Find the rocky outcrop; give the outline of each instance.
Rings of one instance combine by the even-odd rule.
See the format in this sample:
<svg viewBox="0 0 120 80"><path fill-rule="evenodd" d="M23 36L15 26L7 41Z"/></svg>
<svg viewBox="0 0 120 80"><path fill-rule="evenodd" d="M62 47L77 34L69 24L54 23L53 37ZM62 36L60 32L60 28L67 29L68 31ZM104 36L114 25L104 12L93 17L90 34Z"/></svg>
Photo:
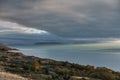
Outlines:
<svg viewBox="0 0 120 80"><path fill-rule="evenodd" d="M0 51L6 51L15 50L19 50L17 48L13 48L5 45L1 43L0 44Z"/></svg>

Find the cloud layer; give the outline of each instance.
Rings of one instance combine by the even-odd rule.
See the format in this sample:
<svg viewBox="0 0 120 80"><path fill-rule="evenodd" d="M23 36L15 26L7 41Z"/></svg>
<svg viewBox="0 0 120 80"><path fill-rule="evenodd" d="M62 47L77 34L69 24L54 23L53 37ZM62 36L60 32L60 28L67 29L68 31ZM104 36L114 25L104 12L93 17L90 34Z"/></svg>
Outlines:
<svg viewBox="0 0 120 80"><path fill-rule="evenodd" d="M6 34L17 33L30 34L42 34L40 35L45 34L49 34L47 31L35 29L36 28L30 28L19 24L6 21L0 21L0 33L2 34Z"/></svg>
<svg viewBox="0 0 120 80"><path fill-rule="evenodd" d="M117 35L120 33L118 32L120 29L119 27L120 23L120 15L119 17L120 9L119 4L120 4L119 0L74 0L76 1L70 0L11 0L0 0L0 19L5 20L16 22L20 24L28 26L46 30L59 35L69 37L67 36L73 37L73 36L77 37L86 36L94 36L94 33L98 32L98 35L107 35L107 36L111 35L111 32L114 31L112 35Z"/></svg>

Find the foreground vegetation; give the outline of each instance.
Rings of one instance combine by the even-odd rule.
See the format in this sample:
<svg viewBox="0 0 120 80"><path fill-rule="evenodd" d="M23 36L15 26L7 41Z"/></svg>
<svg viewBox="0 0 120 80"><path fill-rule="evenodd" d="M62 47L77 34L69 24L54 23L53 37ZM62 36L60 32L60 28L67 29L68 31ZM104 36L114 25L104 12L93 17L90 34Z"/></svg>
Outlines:
<svg viewBox="0 0 120 80"><path fill-rule="evenodd" d="M66 62L57 61L48 59L42 59L37 57L31 56L26 56L21 53L10 52L6 51L0 51L0 71L11 72L9 73L17 74L24 77L35 80L120 80L120 73L104 67L96 67L89 65L85 65L87 66L72 63Z"/></svg>
<svg viewBox="0 0 120 80"><path fill-rule="evenodd" d="M25 78L18 75L5 72L0 72L0 80L31 80L26 78Z"/></svg>

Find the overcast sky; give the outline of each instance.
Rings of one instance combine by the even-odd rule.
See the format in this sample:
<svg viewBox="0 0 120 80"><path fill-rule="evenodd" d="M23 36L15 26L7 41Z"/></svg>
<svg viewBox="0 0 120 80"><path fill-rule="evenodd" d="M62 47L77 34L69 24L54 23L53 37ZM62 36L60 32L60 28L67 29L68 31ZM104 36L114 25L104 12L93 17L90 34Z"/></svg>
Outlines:
<svg viewBox="0 0 120 80"><path fill-rule="evenodd" d="M111 37L115 36L119 37L120 33L120 1L118 0L0 0L0 20L5 21L7 21L20 24L25 26L28 27L45 30L51 33L53 33L60 36L67 37L97 37L95 36L102 37L100 36L107 37Z"/></svg>

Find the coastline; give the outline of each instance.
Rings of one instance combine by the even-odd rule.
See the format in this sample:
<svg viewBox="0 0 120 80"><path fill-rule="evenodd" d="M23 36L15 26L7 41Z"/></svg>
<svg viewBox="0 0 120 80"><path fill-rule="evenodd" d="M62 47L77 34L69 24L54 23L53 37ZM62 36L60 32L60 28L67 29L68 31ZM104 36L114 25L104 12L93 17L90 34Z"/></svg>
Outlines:
<svg viewBox="0 0 120 80"><path fill-rule="evenodd" d="M7 72L12 74L16 74L21 76L27 78L35 80L84 80L82 79L87 80L119 80L120 78L120 73L112 70L105 67L95 67L91 65L84 65L76 64L68 62L58 61L49 59L45 59L33 56L29 56L22 54L24 53L16 52L12 52L8 50L9 51L0 51L0 68L4 70L3 72Z"/></svg>

